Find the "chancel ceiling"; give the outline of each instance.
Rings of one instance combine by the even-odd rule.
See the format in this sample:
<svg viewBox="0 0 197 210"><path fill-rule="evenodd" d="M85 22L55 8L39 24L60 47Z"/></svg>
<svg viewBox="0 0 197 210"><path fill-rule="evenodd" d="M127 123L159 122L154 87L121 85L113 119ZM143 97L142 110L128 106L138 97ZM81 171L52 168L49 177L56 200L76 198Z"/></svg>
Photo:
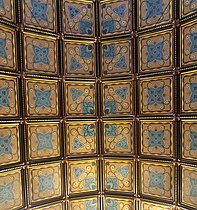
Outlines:
<svg viewBox="0 0 197 210"><path fill-rule="evenodd" d="M74 0L0 0L0 206L1 210L12 209L63 210L176 210L197 209L197 58L197 0Z"/></svg>

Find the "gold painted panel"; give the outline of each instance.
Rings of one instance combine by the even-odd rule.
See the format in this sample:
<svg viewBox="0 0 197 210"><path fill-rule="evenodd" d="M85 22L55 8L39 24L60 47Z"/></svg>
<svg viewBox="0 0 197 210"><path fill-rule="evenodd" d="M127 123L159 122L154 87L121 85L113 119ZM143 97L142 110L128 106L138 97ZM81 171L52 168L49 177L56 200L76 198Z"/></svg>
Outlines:
<svg viewBox="0 0 197 210"><path fill-rule="evenodd" d="M81 193L90 192L94 192L98 190L99 189L98 174L98 161L95 159L87 159L89 160L84 160L78 161L80 160L72 161L70 160L68 163L68 193L71 194Z"/></svg>
<svg viewBox="0 0 197 210"><path fill-rule="evenodd" d="M104 143L104 153L109 154L124 154L129 155L134 154L134 123L131 121L122 121L124 120L118 121L104 121L103 125Z"/></svg>
<svg viewBox="0 0 197 210"><path fill-rule="evenodd" d="M95 33L94 18L94 5L92 1L85 0L83 1L78 0L78 1L67 0L63 0L63 21L64 33L70 35L76 35L88 37L94 37Z"/></svg>
<svg viewBox="0 0 197 210"><path fill-rule="evenodd" d="M171 206L167 205L164 205L160 203L156 203L151 201L152 202L144 201L143 200L140 202L141 210L175 210L175 208Z"/></svg>
<svg viewBox="0 0 197 210"><path fill-rule="evenodd" d="M60 140L59 131L60 127L59 123L52 123L54 122L48 123L43 122L40 122L36 123L28 123L27 126L27 135L28 143L29 159L32 160L39 159L56 157L60 156Z"/></svg>
<svg viewBox="0 0 197 210"><path fill-rule="evenodd" d="M56 14L57 10L56 5L56 1L50 0L41 0L37 1L33 0L24 0L22 1L23 11L23 21L25 26L39 29L44 30L48 30L53 32L56 31Z"/></svg>
<svg viewBox="0 0 197 210"><path fill-rule="evenodd" d="M19 123L11 123L9 124L0 124L0 166L2 165L15 163L19 163L20 161L21 156L20 153L20 147L21 145L19 141Z"/></svg>
<svg viewBox="0 0 197 210"><path fill-rule="evenodd" d="M181 182L182 190L181 195L182 203L188 206L190 206L194 208L197 208L197 200L196 198L197 192L196 188L197 190L197 171L196 167L191 167L182 165L182 184Z"/></svg>
<svg viewBox="0 0 197 210"><path fill-rule="evenodd" d="M0 62L0 67L3 68L14 70L16 70L16 45L15 41L16 37L15 30L11 28L3 27L1 24L0 27L0 37L1 43Z"/></svg>
<svg viewBox="0 0 197 210"><path fill-rule="evenodd" d="M73 116L95 116L96 112L96 87L95 83L91 82L67 82L66 84L65 82L66 90L66 115Z"/></svg>
<svg viewBox="0 0 197 210"><path fill-rule="evenodd" d="M132 5L132 1L126 0L117 0L109 1L105 0L107 1L101 1L100 4L100 30L101 36L114 35L118 35L130 32L132 29Z"/></svg>
<svg viewBox="0 0 197 210"><path fill-rule="evenodd" d="M173 68L173 54L174 50L173 48L174 38L174 34L172 30L165 30L165 32L162 31L158 33L158 32L151 34L139 36L139 40L138 38L139 44L140 55L139 64L139 71L140 73L153 72L168 70Z"/></svg>
<svg viewBox="0 0 197 210"><path fill-rule="evenodd" d="M141 150L141 154L149 156L162 157L160 156L167 157L173 157L174 155L174 136L173 121L171 120L166 121L162 120L153 120L149 121L145 120L141 120L140 123L140 128Z"/></svg>
<svg viewBox="0 0 197 210"><path fill-rule="evenodd" d="M119 160L113 159L105 159L103 163L104 171L103 175L104 183L104 189L105 191L116 192L121 192L125 193L126 192L133 193L134 189L134 169L135 171L134 165L134 161L132 160L125 160L117 159Z"/></svg>
<svg viewBox="0 0 197 210"><path fill-rule="evenodd" d="M90 121L88 122L66 122L66 151L68 155L84 155L82 154L92 155L97 153L97 132L98 128L97 127L97 123L94 121Z"/></svg>
<svg viewBox="0 0 197 210"><path fill-rule="evenodd" d="M61 163L54 163L50 164L46 163L43 165L44 164L37 165L33 165L29 166L28 174L29 174L30 197L30 201L31 203L56 197L60 197L62 194L62 186L61 167Z"/></svg>
<svg viewBox="0 0 197 210"><path fill-rule="evenodd" d="M20 169L14 169L16 170L5 171L1 171L0 174L0 187L1 191L0 198L0 208L3 210L13 209L20 208L23 206L23 202L22 183L22 179L21 174L22 170Z"/></svg>
<svg viewBox="0 0 197 210"><path fill-rule="evenodd" d="M110 116L127 115L131 115L133 112L133 102L132 98L133 94L133 85L132 81L107 81L109 82L104 82L102 83L103 101L103 116Z"/></svg>
<svg viewBox="0 0 197 210"><path fill-rule="evenodd" d="M53 80L33 79L27 79L26 77L25 81L26 85L26 97L27 95L26 102L26 112L27 116L54 116L58 116L59 111L58 108L58 81Z"/></svg>
<svg viewBox="0 0 197 210"><path fill-rule="evenodd" d="M0 78L0 92L1 96L0 101L0 116L3 117L17 117L19 113L18 108L18 91L17 93L18 85L18 80L15 76L11 76L1 75Z"/></svg>
<svg viewBox="0 0 197 210"><path fill-rule="evenodd" d="M105 197L104 203L105 205L104 210L108 210L112 209L117 210L135 210L134 201L132 198L128 199L129 198L117 197L116 197L109 196Z"/></svg>
<svg viewBox="0 0 197 210"><path fill-rule="evenodd" d="M174 190L175 186L174 175L175 168L172 163L158 162L151 162L141 161L141 191L142 195L148 195L150 196L162 198L170 200L174 200Z"/></svg>
<svg viewBox="0 0 197 210"><path fill-rule="evenodd" d="M79 76L94 77L96 73L95 64L95 57L94 57L96 49L95 48L95 43L90 41L86 42L85 41L83 42L76 41L72 40L74 41L65 41L64 44L64 53L65 57L64 60L65 72L66 76Z"/></svg>
<svg viewBox="0 0 197 210"><path fill-rule="evenodd" d="M83 198L70 200L69 204L68 205L68 210L100 210L99 199L96 197L91 198L91 197L89 198Z"/></svg>
<svg viewBox="0 0 197 210"><path fill-rule="evenodd" d="M183 120L181 121L182 133L182 158L189 159L191 159L195 161L197 158L197 141L196 143L197 135L197 121L195 120Z"/></svg>
<svg viewBox="0 0 197 210"><path fill-rule="evenodd" d="M131 47L132 49L132 44L130 40L119 40L117 41L103 42L101 43L102 53L102 75L105 76L112 76L124 74L131 74L131 72L133 72L132 65L133 63L132 58L132 54Z"/></svg>
<svg viewBox="0 0 197 210"><path fill-rule="evenodd" d="M173 80L172 76L167 76L163 77L152 77L140 80L140 113L143 114L168 114L173 112L173 105L174 101L173 94Z"/></svg>
<svg viewBox="0 0 197 210"><path fill-rule="evenodd" d="M143 29L149 27L154 27L158 25L170 23L172 21L173 5L173 1L169 0L156 1L154 2L146 0L139 0L138 3L138 15L139 15L138 19L139 29Z"/></svg>
<svg viewBox="0 0 197 210"><path fill-rule="evenodd" d="M182 112L185 113L189 113L197 111L197 94L196 90L197 84L197 74L195 73L184 73L186 74L182 74L181 80L182 92Z"/></svg>
<svg viewBox="0 0 197 210"><path fill-rule="evenodd" d="M182 45L181 52L181 66L191 65L193 64L194 66L197 60L196 40L197 35L197 22L195 21L194 21L190 23L185 24L187 25L182 25L181 30L181 47Z"/></svg>
<svg viewBox="0 0 197 210"><path fill-rule="evenodd" d="M55 74L59 73L58 72L57 67L58 60L57 49L57 39L53 37L45 36L40 36L37 34L32 34L24 33L24 47L25 65L25 69L27 72L34 73Z"/></svg>

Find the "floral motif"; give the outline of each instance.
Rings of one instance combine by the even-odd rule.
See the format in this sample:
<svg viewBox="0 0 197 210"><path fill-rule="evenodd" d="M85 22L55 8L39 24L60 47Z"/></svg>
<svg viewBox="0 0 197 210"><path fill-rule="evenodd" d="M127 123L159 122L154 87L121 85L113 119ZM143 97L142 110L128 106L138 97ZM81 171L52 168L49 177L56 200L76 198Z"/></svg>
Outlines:
<svg viewBox="0 0 197 210"><path fill-rule="evenodd" d="M33 27L37 27L48 30L53 31L57 30L56 29L56 15L55 13L56 11L54 2L51 0L30 0L24 2L24 21L25 25Z"/></svg>
<svg viewBox="0 0 197 210"><path fill-rule="evenodd" d="M190 97L190 103L197 102L197 83L190 83L191 94Z"/></svg>
<svg viewBox="0 0 197 210"><path fill-rule="evenodd" d="M71 96L73 101L75 101L80 97L81 97L83 93L84 92L78 89L72 88L70 90Z"/></svg>
<svg viewBox="0 0 197 210"><path fill-rule="evenodd" d="M90 137L94 136L94 125L92 124L90 125L84 125L83 127L83 131L84 137Z"/></svg>
<svg viewBox="0 0 197 210"><path fill-rule="evenodd" d="M159 173L151 172L150 170L149 175L150 179L149 184L150 187L164 189L164 182L163 184L164 177L164 173Z"/></svg>
<svg viewBox="0 0 197 210"><path fill-rule="evenodd" d="M38 150L49 149L53 149L53 144L52 133L38 133L36 134L37 138L37 142L38 144L37 148Z"/></svg>
<svg viewBox="0 0 197 210"><path fill-rule="evenodd" d="M32 166L29 168L30 172L30 178L31 182L30 183L30 196L31 202L41 201L52 198L61 196L62 194L62 184L61 167L61 163L59 162L57 163L48 163L37 165Z"/></svg>
<svg viewBox="0 0 197 210"><path fill-rule="evenodd" d="M190 150L197 150L197 132L193 131L190 131L190 137L191 141L190 146Z"/></svg>
<svg viewBox="0 0 197 210"><path fill-rule="evenodd" d="M0 15L2 19L7 19L5 20L13 21L14 19L13 15L13 11L14 7L13 2L12 0L0 0Z"/></svg>
<svg viewBox="0 0 197 210"><path fill-rule="evenodd" d="M52 116L58 115L58 82L56 81L50 81L46 80L45 82L41 82L37 80L33 81L33 80L26 80L27 88L28 102L27 100L28 108L27 106L28 115L32 115L37 116L41 115L45 116L54 115Z"/></svg>
<svg viewBox="0 0 197 210"><path fill-rule="evenodd" d="M49 61L48 57L49 49L45 47L42 48L37 46L31 46L33 47L34 55L33 62L36 63L43 63L49 65Z"/></svg>
<svg viewBox="0 0 197 210"><path fill-rule="evenodd" d="M94 114L94 102L90 101L83 101L82 104L82 113L85 114Z"/></svg>
<svg viewBox="0 0 197 210"><path fill-rule="evenodd" d="M147 5L147 9L146 16L147 18L151 18L157 16L162 16L164 11L163 8L163 0L153 0L149 1L150 0L146 1Z"/></svg>
<svg viewBox="0 0 197 210"><path fill-rule="evenodd" d="M5 29L1 27L0 32L0 66L3 67L8 68L15 69L16 65L15 64L15 32L10 29ZM0 8L0 15L2 19L1 10L1 6ZM8 7L7 4L5 10ZM7 1L6 4L8 3Z"/></svg>
<svg viewBox="0 0 197 210"><path fill-rule="evenodd" d="M94 115L95 111L95 89L94 85L79 85L67 84L67 90L68 98L67 102L68 106L67 110L67 114L72 115L80 114L81 115Z"/></svg>
<svg viewBox="0 0 197 210"><path fill-rule="evenodd" d="M4 38L0 38L0 57L5 58L3 59L7 59L6 48L6 39Z"/></svg>
<svg viewBox="0 0 197 210"><path fill-rule="evenodd" d="M77 193L82 192L95 191L97 188L97 162L95 159L94 161L90 160L88 161L81 161L83 162L77 161L70 161L69 163L69 167L70 185L70 193Z"/></svg>
<svg viewBox="0 0 197 210"><path fill-rule="evenodd" d="M72 146L72 150L75 150L73 151L78 150L79 150L85 147L85 146L79 139L75 138L74 138Z"/></svg>
<svg viewBox="0 0 197 210"><path fill-rule="evenodd" d="M85 76L94 75L95 70L93 54L94 50L94 45L93 41L91 44L86 44L66 42L65 45L65 55L66 73L68 74L72 74L77 76L80 75L87 75Z"/></svg>
<svg viewBox="0 0 197 210"><path fill-rule="evenodd" d="M12 154L11 141L11 136L2 136L4 137L0 137L0 152L1 156L3 154Z"/></svg>
<svg viewBox="0 0 197 210"><path fill-rule="evenodd" d="M139 22L140 28L149 27L149 26L153 26L163 23L167 23L171 21L172 19L172 2L169 0L140 0L139 3L140 15Z"/></svg>
<svg viewBox="0 0 197 210"><path fill-rule="evenodd" d="M0 78L0 115L3 116L14 116L18 115L17 104L17 98L16 87L17 81L15 78L9 79L11 78Z"/></svg>
<svg viewBox="0 0 197 210"><path fill-rule="evenodd" d="M123 166L125 167L121 167L117 168L117 172L121 174L124 178L128 178L129 174L128 170L129 172L129 167L127 166Z"/></svg>
<svg viewBox="0 0 197 210"><path fill-rule="evenodd" d="M93 36L93 12L92 5L88 3L77 3L64 1L64 5L65 19L65 33L74 34L78 34L88 36Z"/></svg>
<svg viewBox="0 0 197 210"><path fill-rule="evenodd" d="M131 113L131 98L130 96L131 84L112 84L110 85L104 85L104 99L105 97L104 104L104 113L105 115L118 114L122 113L121 114L125 113L126 114Z"/></svg>
<svg viewBox="0 0 197 210"><path fill-rule="evenodd" d="M194 63L197 59L197 24L195 23L193 24L188 26L188 24L182 27L182 43L183 47L182 58L182 65L189 65Z"/></svg>
<svg viewBox="0 0 197 210"><path fill-rule="evenodd" d="M141 184L142 188L142 193L145 195L159 196L163 198L165 198L172 199L174 187L172 184L173 176L174 171L173 173L172 165L170 164L165 164L164 166L164 162L162 165L157 163L152 164L148 163L143 163L142 166L142 171L141 176L142 174L142 180L143 180Z"/></svg>
<svg viewBox="0 0 197 210"><path fill-rule="evenodd" d="M0 107L3 107L1 106L6 107L10 107L9 97L10 99L9 93L9 89L5 87L1 88L0 89Z"/></svg>
<svg viewBox="0 0 197 210"><path fill-rule="evenodd" d="M131 54L130 49L131 51L131 45L130 41L124 41L124 42L112 43L108 44L104 44L102 45L103 57L102 66L103 64L102 70L104 75L108 74L112 74L129 73L130 71Z"/></svg>
<svg viewBox="0 0 197 210"><path fill-rule="evenodd" d="M37 21L42 20L48 21L47 8L47 4L45 3L40 3L40 2L35 0L31 0L32 9L31 14L32 12L32 17L37 19L39 20Z"/></svg>
<svg viewBox="0 0 197 210"><path fill-rule="evenodd" d="M13 182L9 182L11 183L8 183L4 185L0 185L0 203L3 203L9 201L14 200L13 187Z"/></svg>
<svg viewBox="0 0 197 210"><path fill-rule="evenodd" d="M147 61L148 62L156 61L161 60L163 60L163 48L164 44L163 42L159 42L159 43L147 45L148 56Z"/></svg>
<svg viewBox="0 0 197 210"><path fill-rule="evenodd" d="M114 200L108 199L107 202L107 206L106 210L118 210L118 200Z"/></svg>
<svg viewBox="0 0 197 210"><path fill-rule="evenodd" d="M164 136L164 130L157 131L153 131L149 130L148 132L149 140L149 146L152 147L164 147L164 139L165 141Z"/></svg>
<svg viewBox="0 0 197 210"><path fill-rule="evenodd" d="M34 101L35 99L35 107L40 107L44 109L44 108L51 107L51 92L50 90L46 90L42 89L43 90L35 90L35 96Z"/></svg>
<svg viewBox="0 0 197 210"><path fill-rule="evenodd" d="M132 184L133 180L132 173L133 167L132 162L120 161L121 162L109 160L105 162L105 189L111 191L120 191L118 190L129 192L133 190L133 186Z"/></svg>
<svg viewBox="0 0 197 210"><path fill-rule="evenodd" d="M191 188L190 195L193 197L197 197L197 179L191 178L190 177Z"/></svg>
<svg viewBox="0 0 197 210"><path fill-rule="evenodd" d="M96 152L96 146L95 125L93 124L78 124L74 125L70 124L67 128L68 128L67 133L68 131L68 139L69 143L68 144L68 148L69 154L77 154L82 153L80 154L86 153L91 154Z"/></svg>
<svg viewBox="0 0 197 210"><path fill-rule="evenodd" d="M97 210L97 200L95 199L91 200L86 200L85 203L85 210Z"/></svg>
<svg viewBox="0 0 197 210"><path fill-rule="evenodd" d="M118 179L115 177L116 178L112 177L108 177L107 180L106 185L107 189L111 189L115 190L118 189Z"/></svg>
<svg viewBox="0 0 197 210"><path fill-rule="evenodd" d="M50 174L48 175L38 176L39 184L39 192L43 192L51 190L54 190L54 181L53 183L54 178L54 174Z"/></svg>
<svg viewBox="0 0 197 210"><path fill-rule="evenodd" d="M106 135L107 137L112 136L116 137L117 135L117 125L113 124L108 124L105 126L106 130Z"/></svg>
<svg viewBox="0 0 197 210"><path fill-rule="evenodd" d="M130 21L130 5L128 1L127 0L123 0L123 1L114 2L106 3L102 3L101 6L101 15L102 13L101 20L101 29L102 35L107 35L117 33L119 32L124 33L130 31L130 26L131 28Z"/></svg>
<svg viewBox="0 0 197 210"><path fill-rule="evenodd" d="M165 113L171 111L172 113L172 107L171 88L172 78L164 78L162 79L154 80L148 79L150 80L142 81L141 84L142 89L141 96L142 104L143 104L141 112L145 113L156 112L154 113L161 112Z"/></svg>
<svg viewBox="0 0 197 210"><path fill-rule="evenodd" d="M150 34L149 36L143 37L143 36L139 38L140 44L140 51L141 55L140 64L140 70L141 72L150 71L156 71L171 68L173 64L172 61L172 46L171 48L172 42L172 31L167 32L163 34L155 35Z"/></svg>
<svg viewBox="0 0 197 210"><path fill-rule="evenodd" d="M122 137L123 138L119 139L121 140L116 143L116 146L121 148L125 150L128 150L129 149L127 139L126 137Z"/></svg>
<svg viewBox="0 0 197 210"><path fill-rule="evenodd" d="M94 178L85 178L84 181L84 188L87 190L95 190L97 186L96 185L96 179Z"/></svg>

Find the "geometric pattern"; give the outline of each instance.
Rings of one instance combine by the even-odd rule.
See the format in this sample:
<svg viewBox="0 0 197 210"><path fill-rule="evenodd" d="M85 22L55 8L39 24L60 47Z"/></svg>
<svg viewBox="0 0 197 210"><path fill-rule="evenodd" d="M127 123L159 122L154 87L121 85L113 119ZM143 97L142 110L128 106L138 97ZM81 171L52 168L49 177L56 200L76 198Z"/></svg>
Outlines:
<svg viewBox="0 0 197 210"><path fill-rule="evenodd" d="M136 210L140 209L155 210L171 210L196 209L197 181L196 171L197 143L196 111L197 95L196 59L197 55L197 30L196 12L197 0L172 1L168 0L85 0L56 0L0 0L0 163L0 209L89 210Z"/></svg>
<svg viewBox="0 0 197 210"><path fill-rule="evenodd" d="M143 1L144 0L140 0L139 2L138 0L139 19L139 28L145 28L150 27L161 24L168 23L172 21L172 2L169 0L155 0L151 1L147 0Z"/></svg>
<svg viewBox="0 0 197 210"><path fill-rule="evenodd" d="M102 37L103 36L117 34L124 33L128 33L131 29L131 17L132 17L131 13L131 9L132 7L130 1L126 0L122 0L116 1L117 0L110 2L102 2L100 6L101 8L101 23L100 28Z"/></svg>
<svg viewBox="0 0 197 210"><path fill-rule="evenodd" d="M49 199L50 198L57 197L61 196L62 192L61 187L62 183L61 176L61 163L56 163L48 164L42 165L44 164L36 165L31 165L29 168L29 174L31 179L30 185L31 189L30 193L31 203L34 202L41 200Z"/></svg>
<svg viewBox="0 0 197 210"><path fill-rule="evenodd" d="M197 203L196 199L197 193L197 172L196 167L191 167L182 165L181 170L182 168L182 184L181 182L182 190L182 196L181 200L183 204L185 204L189 206L192 206L193 208L197 208Z"/></svg>
<svg viewBox="0 0 197 210"><path fill-rule="evenodd" d="M171 31L164 32L166 33L151 34L144 36L140 36L138 42L139 40L140 47L139 45L140 51L139 68L139 72L141 73L148 72L152 72L168 70L173 67L173 61L172 63L173 53L172 49L173 36L173 32Z"/></svg>
<svg viewBox="0 0 197 210"><path fill-rule="evenodd" d="M162 164L155 162L150 163L148 162L141 161L141 186L142 188L141 193L144 195L148 195L158 197L166 198L170 200L174 200L174 186L172 185L174 177L174 169L171 163L162 163Z"/></svg>
<svg viewBox="0 0 197 210"><path fill-rule="evenodd" d="M34 27L44 30L52 31L56 31L56 9L56 5L54 1L52 0L28 0L23 2L23 6L24 8L23 13L23 17L24 25L29 27L36 28Z"/></svg>

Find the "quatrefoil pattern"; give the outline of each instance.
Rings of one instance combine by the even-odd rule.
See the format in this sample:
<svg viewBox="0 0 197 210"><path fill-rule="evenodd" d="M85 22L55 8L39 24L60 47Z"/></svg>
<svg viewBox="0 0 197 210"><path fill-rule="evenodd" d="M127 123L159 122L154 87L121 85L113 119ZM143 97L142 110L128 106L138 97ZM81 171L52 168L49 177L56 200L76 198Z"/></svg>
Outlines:
<svg viewBox="0 0 197 210"><path fill-rule="evenodd" d="M52 0L26 0L24 1L23 2L24 6L23 15L24 24L29 27L33 27L34 28L36 27L41 29L44 30L52 31L52 32L56 31L56 5L54 1Z"/></svg>
<svg viewBox="0 0 197 210"><path fill-rule="evenodd" d="M172 20L172 2L169 0L144 0L137 1L139 2L138 3L139 19L139 28L153 27L153 26L166 23L170 23Z"/></svg>
<svg viewBox="0 0 197 210"><path fill-rule="evenodd" d="M141 171L142 169L141 177L142 181L141 185L142 189L142 194L147 195L148 195L170 199L172 200L174 195L173 192L173 188L172 184L173 178L173 170L175 169L173 169L171 164L162 164L162 165L154 163L150 164L152 163L143 162L142 160L141 165Z"/></svg>
<svg viewBox="0 0 197 210"><path fill-rule="evenodd" d="M144 37L142 35L139 39L140 49L140 59L139 63L140 67L139 71L140 73L154 71L163 70L167 69L172 68L172 58L173 54L172 47L172 40L173 34L172 36L172 31L169 31L164 33L156 35L152 34L149 35Z"/></svg>

